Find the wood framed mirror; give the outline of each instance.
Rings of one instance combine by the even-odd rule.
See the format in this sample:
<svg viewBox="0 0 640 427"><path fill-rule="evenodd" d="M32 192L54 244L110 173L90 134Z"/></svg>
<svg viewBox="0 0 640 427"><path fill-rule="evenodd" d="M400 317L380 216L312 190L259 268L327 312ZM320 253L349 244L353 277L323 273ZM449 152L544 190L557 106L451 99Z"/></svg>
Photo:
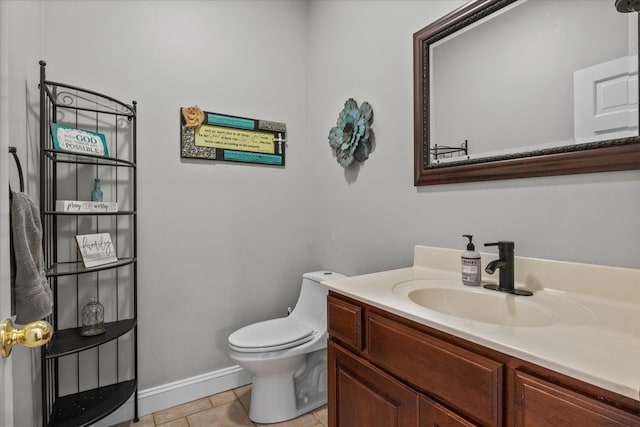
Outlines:
<svg viewBox="0 0 640 427"><path fill-rule="evenodd" d="M576 0L569 2L552 2L537 0L474 0L441 18L414 34L414 177L416 186L477 181L624 170L640 168L640 137L638 131L638 13L623 14L617 11L613 0ZM513 77L532 77L532 80L517 80ZM597 24L590 22L588 16L598 18ZM604 51L608 45L614 48L612 52ZM625 68L610 70L613 65ZM537 16L541 21L530 21Z"/></svg>

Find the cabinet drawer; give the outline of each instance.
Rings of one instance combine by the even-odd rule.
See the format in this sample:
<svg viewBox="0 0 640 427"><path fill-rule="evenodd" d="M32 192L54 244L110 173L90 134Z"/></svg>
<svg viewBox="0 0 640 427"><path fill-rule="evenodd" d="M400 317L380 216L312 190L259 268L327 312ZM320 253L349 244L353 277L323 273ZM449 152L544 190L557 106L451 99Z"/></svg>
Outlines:
<svg viewBox="0 0 640 427"><path fill-rule="evenodd" d="M332 339L336 339L340 341L344 344L359 351L362 350L362 309L361 307L336 298L329 295L327 304L329 324L328 327L329 331L329 335Z"/></svg>
<svg viewBox="0 0 640 427"><path fill-rule="evenodd" d="M515 401L516 427L533 426L588 426L640 426L640 418L611 406L522 372L517 371L515 377Z"/></svg>
<svg viewBox="0 0 640 427"><path fill-rule="evenodd" d="M502 364L478 355L371 312L366 313L367 346L369 359L374 363L445 403L471 419L488 426L500 426L502 419L502 386L503 368Z"/></svg>
<svg viewBox="0 0 640 427"><path fill-rule="evenodd" d="M422 426L461 427L477 427L477 425L466 420L439 404L424 396L420 396L420 401L419 408L420 420L419 425Z"/></svg>

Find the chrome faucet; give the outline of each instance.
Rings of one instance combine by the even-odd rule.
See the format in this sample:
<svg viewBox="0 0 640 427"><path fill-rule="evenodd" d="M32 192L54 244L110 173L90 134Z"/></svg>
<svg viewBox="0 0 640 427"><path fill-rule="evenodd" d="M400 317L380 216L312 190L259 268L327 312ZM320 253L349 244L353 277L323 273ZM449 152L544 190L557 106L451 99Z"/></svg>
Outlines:
<svg viewBox="0 0 640 427"><path fill-rule="evenodd" d="M492 261L486 266L485 271L489 274L493 274L496 269L500 269L499 274L499 281L498 285L488 284L484 286L485 288L516 295L529 296L533 295L533 293L529 291L519 289L515 289L514 282L514 242L510 241L500 241L493 243L487 243L483 246L498 246L499 254L499 259Z"/></svg>

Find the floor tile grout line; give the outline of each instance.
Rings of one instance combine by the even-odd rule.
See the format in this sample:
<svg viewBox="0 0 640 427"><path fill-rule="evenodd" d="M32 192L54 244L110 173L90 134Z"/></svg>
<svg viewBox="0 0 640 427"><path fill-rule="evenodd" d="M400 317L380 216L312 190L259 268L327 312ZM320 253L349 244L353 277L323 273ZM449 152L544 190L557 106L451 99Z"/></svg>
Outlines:
<svg viewBox="0 0 640 427"><path fill-rule="evenodd" d="M184 418L187 422L187 424L189 424L187 416L197 414L211 409L215 407L215 406L208 396L206 398L211 406L207 408L186 414L182 416L165 422L160 424L166 424L170 422L175 421L181 418ZM152 413L153 423L154 421L154 427L157 427L158 425L156 422L155 416L157 413L162 412L162 411L163 410ZM185 403L181 405L176 405L179 406L185 405L190 403L192 402L190 402L185 402ZM202 399L206 399L204 398L200 398ZM195 400L201 400L197 399Z"/></svg>
<svg viewBox="0 0 640 427"><path fill-rule="evenodd" d="M210 406L209 408L206 408L195 411L174 419L166 421L165 423L159 424L156 421L156 415L165 410L161 410L150 414L153 427L158 427L161 425L170 423L181 419L185 420L187 427L191 427L191 423L189 421L189 416L198 414L212 409L230 405L234 403L238 403L240 407L253 427L260 427L260 425L250 420L248 410L243 403L239 393L241 390L245 391L246 385L235 389L227 390L233 392L234 398L233 400L220 404L215 404L212 397L225 392L217 393L201 399L206 399ZM319 425L323 427L327 427L324 421L318 416L317 412L323 408L321 407L309 412L315 421ZM178 406L189 404L190 402L186 402L183 404ZM286 426L286 424L282 424L281 425ZM292 422L294 420L288 420Z"/></svg>

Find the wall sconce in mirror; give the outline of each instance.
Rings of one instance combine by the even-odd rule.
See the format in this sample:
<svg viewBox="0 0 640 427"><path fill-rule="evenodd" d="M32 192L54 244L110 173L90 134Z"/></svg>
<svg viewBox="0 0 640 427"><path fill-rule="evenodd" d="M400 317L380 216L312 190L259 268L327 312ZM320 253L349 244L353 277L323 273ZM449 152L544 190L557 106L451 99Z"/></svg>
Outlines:
<svg viewBox="0 0 640 427"><path fill-rule="evenodd" d="M636 169L640 167L640 146L638 102L638 13L619 13L611 0L576 0L569 2L552 2L536 0L474 0L441 18L414 34L414 176L415 186L463 182ZM463 156L438 157L436 147L460 145L451 141L473 141Z"/></svg>

